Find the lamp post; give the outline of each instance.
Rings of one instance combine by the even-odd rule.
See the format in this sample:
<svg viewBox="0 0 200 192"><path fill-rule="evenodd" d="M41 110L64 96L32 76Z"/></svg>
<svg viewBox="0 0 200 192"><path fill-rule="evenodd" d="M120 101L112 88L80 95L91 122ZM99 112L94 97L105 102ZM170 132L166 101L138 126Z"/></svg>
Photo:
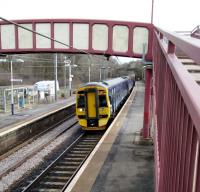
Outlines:
<svg viewBox="0 0 200 192"><path fill-rule="evenodd" d="M66 75L66 69L65 62L63 68L64 66L64 97L66 100L67 96L67 89L66 84L67 86Z"/></svg>
<svg viewBox="0 0 200 192"><path fill-rule="evenodd" d="M102 79L102 69L105 69L105 67L101 67L100 70L100 82Z"/></svg>
<svg viewBox="0 0 200 192"><path fill-rule="evenodd" d="M90 83L91 79L91 72L92 58L90 54L89 55L88 57L90 61L88 71L89 75L88 73L88 79Z"/></svg>
<svg viewBox="0 0 200 192"><path fill-rule="evenodd" d="M91 65L89 63L89 69L88 70L89 74L88 79L89 77L89 83L91 78L90 76L91 70Z"/></svg>
<svg viewBox="0 0 200 192"><path fill-rule="evenodd" d="M151 24L153 24L154 12L154 0L152 0L152 4L151 13Z"/></svg>
<svg viewBox="0 0 200 192"><path fill-rule="evenodd" d="M11 112L13 116L14 114L14 99L13 86L13 72L12 59L10 62L11 74L10 80L11 78L10 82L11 80Z"/></svg>
<svg viewBox="0 0 200 192"><path fill-rule="evenodd" d="M54 58L54 80L55 80L54 84L55 92L55 101L57 101L57 81L58 83L57 76L57 53L55 53Z"/></svg>
<svg viewBox="0 0 200 192"><path fill-rule="evenodd" d="M109 70L110 68L111 70L111 67L107 67L108 71L107 74L107 79L108 77L109 72L108 74Z"/></svg>
<svg viewBox="0 0 200 192"><path fill-rule="evenodd" d="M110 69L110 67L101 67L100 70L100 81L103 79L105 79L105 72L104 70L103 77L102 79L102 69L106 70L104 69Z"/></svg>
<svg viewBox="0 0 200 192"><path fill-rule="evenodd" d="M77 67L77 65L73 64L72 66L71 64L71 60L67 59L64 60L65 66L65 67L69 67L69 92L71 97L71 86L72 88L71 84L72 86L72 81L73 75L71 73L71 67Z"/></svg>

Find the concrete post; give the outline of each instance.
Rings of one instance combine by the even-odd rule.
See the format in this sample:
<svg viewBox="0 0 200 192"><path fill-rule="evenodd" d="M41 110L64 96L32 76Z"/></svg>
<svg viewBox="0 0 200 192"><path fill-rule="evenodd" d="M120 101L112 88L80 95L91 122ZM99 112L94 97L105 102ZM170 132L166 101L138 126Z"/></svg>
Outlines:
<svg viewBox="0 0 200 192"><path fill-rule="evenodd" d="M54 58L54 73L55 87L55 101L57 101L57 53L55 53Z"/></svg>
<svg viewBox="0 0 200 192"><path fill-rule="evenodd" d="M11 79L10 77L11 81L11 114L14 115L14 97L13 84L13 64L11 59L10 63L11 73Z"/></svg>

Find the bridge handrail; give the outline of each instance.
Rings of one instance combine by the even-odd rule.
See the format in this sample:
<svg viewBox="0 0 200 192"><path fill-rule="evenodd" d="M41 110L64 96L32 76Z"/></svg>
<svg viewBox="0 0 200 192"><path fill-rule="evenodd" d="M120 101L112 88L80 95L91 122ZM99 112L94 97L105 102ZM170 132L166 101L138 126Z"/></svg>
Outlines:
<svg viewBox="0 0 200 192"><path fill-rule="evenodd" d="M161 40L160 40L160 36L162 40L162 35L164 36L175 46L181 47L182 52L183 51L190 56L190 58L200 63L200 42L199 40L199 45L189 40L184 38L177 34L172 32L167 32L157 28L159 35L157 33L156 35L159 41L160 47L161 47L164 54L176 81L183 98L184 101L187 107L198 133L198 134L200 138L200 122L199 124L200 118L200 88L199 86L191 75L183 65L178 59L176 55L173 53L169 54L167 48Z"/></svg>
<svg viewBox="0 0 200 192"><path fill-rule="evenodd" d="M196 26L191 32L191 36L196 38L200 39L200 25Z"/></svg>
<svg viewBox="0 0 200 192"><path fill-rule="evenodd" d="M155 28L153 43L153 61L154 73L153 86L154 116L155 135L154 139L155 149L155 192L182 191L199 191L200 187L200 106L200 87L192 76L188 71L176 54L175 49L177 47L193 60L200 64L200 45L199 40L186 37L173 33L167 32L157 28Z"/></svg>
<svg viewBox="0 0 200 192"><path fill-rule="evenodd" d="M159 28L156 28L157 32L164 36L171 42L176 46L181 47L182 51L192 59L196 62L200 64L200 53L199 55L200 49L200 40L195 39L194 41L192 38L190 38L182 36L181 35L174 32L169 32Z"/></svg>

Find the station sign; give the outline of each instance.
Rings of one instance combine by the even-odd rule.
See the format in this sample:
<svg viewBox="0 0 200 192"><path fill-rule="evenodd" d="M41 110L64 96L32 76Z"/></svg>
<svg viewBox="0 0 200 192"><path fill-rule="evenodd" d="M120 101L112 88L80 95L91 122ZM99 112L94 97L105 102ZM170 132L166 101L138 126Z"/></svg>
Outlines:
<svg viewBox="0 0 200 192"><path fill-rule="evenodd" d="M22 82L24 80L20 79L11 79L11 82Z"/></svg>

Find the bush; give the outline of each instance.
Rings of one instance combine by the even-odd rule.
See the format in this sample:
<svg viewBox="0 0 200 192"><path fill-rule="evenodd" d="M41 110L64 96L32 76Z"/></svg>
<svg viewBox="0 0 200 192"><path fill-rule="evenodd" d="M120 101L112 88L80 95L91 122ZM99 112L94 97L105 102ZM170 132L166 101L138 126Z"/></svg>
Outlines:
<svg viewBox="0 0 200 192"><path fill-rule="evenodd" d="M61 96L62 99L63 97L64 99L65 95L62 91Z"/></svg>

